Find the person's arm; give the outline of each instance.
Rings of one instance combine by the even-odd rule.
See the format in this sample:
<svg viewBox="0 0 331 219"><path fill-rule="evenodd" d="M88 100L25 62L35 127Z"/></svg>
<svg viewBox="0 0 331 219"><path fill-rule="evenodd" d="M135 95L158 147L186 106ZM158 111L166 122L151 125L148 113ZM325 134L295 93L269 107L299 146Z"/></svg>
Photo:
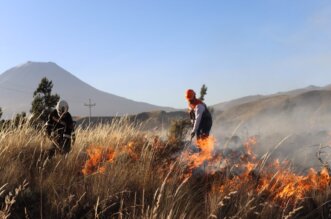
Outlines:
<svg viewBox="0 0 331 219"><path fill-rule="evenodd" d="M72 129L73 121L71 116L70 113L66 112L67 113L63 114L62 118L60 119L60 123L63 124L64 128L63 137L65 139L72 139Z"/></svg>
<svg viewBox="0 0 331 219"><path fill-rule="evenodd" d="M191 124L193 127L195 120L195 113L194 109L190 108L188 110L190 118Z"/></svg>
<svg viewBox="0 0 331 219"><path fill-rule="evenodd" d="M195 120L194 125L192 130L193 131L191 132L196 134L200 124L202 117L203 114L205 110L205 106L203 104L199 104L195 107L194 112L195 110Z"/></svg>
<svg viewBox="0 0 331 219"><path fill-rule="evenodd" d="M73 129L73 124L72 115L71 117L70 113L67 112L63 118L63 119L62 123L63 122L65 126L65 130L66 134L69 134L70 135Z"/></svg>

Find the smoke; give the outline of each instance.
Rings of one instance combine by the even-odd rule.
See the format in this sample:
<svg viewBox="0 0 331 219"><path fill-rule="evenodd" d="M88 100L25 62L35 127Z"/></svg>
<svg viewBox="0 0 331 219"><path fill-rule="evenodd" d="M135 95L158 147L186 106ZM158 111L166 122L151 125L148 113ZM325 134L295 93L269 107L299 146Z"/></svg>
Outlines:
<svg viewBox="0 0 331 219"><path fill-rule="evenodd" d="M285 109L272 108L268 110L257 112L251 112L253 116L244 119L243 115L232 115L229 113L221 113L214 118L214 123L211 134L215 135L219 143L219 147L223 148L226 147L235 149L240 147L246 139L252 136L256 136L258 143L252 148L259 157L266 153L271 152L271 159L287 160L291 162L295 170L304 171L311 167L319 169L323 163L327 165L331 155L331 150L329 146L331 143L331 116L326 109L321 108L314 108L314 103L312 107L292 107Z"/></svg>

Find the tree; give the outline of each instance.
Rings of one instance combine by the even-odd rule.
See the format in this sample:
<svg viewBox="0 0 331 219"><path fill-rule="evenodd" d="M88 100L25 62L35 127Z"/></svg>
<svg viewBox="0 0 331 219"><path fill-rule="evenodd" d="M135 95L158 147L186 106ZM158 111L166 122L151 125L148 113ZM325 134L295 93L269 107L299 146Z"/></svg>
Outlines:
<svg viewBox="0 0 331 219"><path fill-rule="evenodd" d="M204 98L207 93L208 88L207 87L205 84L203 84L200 90L200 98L198 98L202 101L204 101ZM214 108L210 107L208 107L208 109L212 115L215 113Z"/></svg>
<svg viewBox="0 0 331 219"><path fill-rule="evenodd" d="M2 108L0 106L0 120L3 114Z"/></svg>
<svg viewBox="0 0 331 219"><path fill-rule="evenodd" d="M30 112L32 113L33 117L33 121L38 123L41 122L46 122L49 114L54 106L56 105L60 98L58 94L51 94L53 86L53 82L45 77L43 78L42 78L40 83L37 88L34 92L33 95L34 98L32 102L32 106Z"/></svg>
<svg viewBox="0 0 331 219"><path fill-rule="evenodd" d="M207 88L205 84L203 84L200 90L200 98L198 98L202 101L204 101L204 98L207 93Z"/></svg>
<svg viewBox="0 0 331 219"><path fill-rule="evenodd" d="M26 113L24 112L20 113L17 113L14 119L13 120L13 125L16 127L22 127L22 125L24 125L27 121Z"/></svg>

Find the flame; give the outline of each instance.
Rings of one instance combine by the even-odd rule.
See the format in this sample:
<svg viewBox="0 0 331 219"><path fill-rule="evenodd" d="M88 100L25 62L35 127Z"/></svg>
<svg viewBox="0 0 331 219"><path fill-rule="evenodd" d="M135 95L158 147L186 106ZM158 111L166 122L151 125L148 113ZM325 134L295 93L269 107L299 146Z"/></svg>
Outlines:
<svg viewBox="0 0 331 219"><path fill-rule="evenodd" d="M250 137L249 137L243 145L246 151L246 154L252 158L254 159L256 158L253 152L252 147L253 146L257 144L257 138L254 136Z"/></svg>
<svg viewBox="0 0 331 219"><path fill-rule="evenodd" d="M192 170L204 166L205 169L207 165L205 165L207 161L212 160L214 147L216 140L213 136L209 136L208 138L200 139L197 140L196 143L200 151L199 153L191 154L190 155L187 151L182 154L182 158L184 158L184 162L187 163L189 172L187 176L184 178L190 177L192 173Z"/></svg>
<svg viewBox="0 0 331 219"><path fill-rule="evenodd" d="M196 142L202 152L193 155L185 154L189 173L185 175L185 179L191 176L194 169L202 167L206 174L214 174L217 172L223 172L230 171L231 178L226 178L218 188L222 193L234 191L241 189L253 190L258 194L265 193L269 194L269 198L273 201L284 204L289 201L293 203L297 201L302 200L307 196L309 192L316 191L322 191L329 187L331 182L328 168L322 168L319 173L314 169L310 169L306 175L300 175L291 170L289 161L281 161L277 159L261 168L261 162L253 152L253 146L257 144L257 137L249 137L242 145L242 149L233 150L229 149L221 151L215 154L215 137L210 138Z"/></svg>
<svg viewBox="0 0 331 219"><path fill-rule="evenodd" d="M253 192L257 194L262 194L270 200L284 205L302 200L312 192L322 192L329 188L331 183L331 179L329 173L329 169L325 167L318 171L312 168L308 170L306 174L299 174L292 170L290 162L277 159L273 161L266 161L258 159L254 152L253 148L257 143L257 137L249 137L242 145L242 147L234 149L228 148L223 149L215 147L216 143L216 139L212 136L205 139L197 140L196 144L200 151L196 153L191 153L187 151L183 151L179 157L175 157L172 161L171 155L159 166L155 168L156 173L161 176L168 172L168 167L172 165L180 159L180 164L184 165L185 169L181 176L181 179L188 180L197 168L210 176L223 176L222 181L213 186L213 191L219 191L223 194L235 191L241 190ZM135 141L131 141L126 144L118 146L116 151L111 147L91 146L87 148L88 159L83 167L82 172L85 176L94 173L104 173L107 168L107 164L112 163L120 156L125 155L132 162L139 160L141 155L139 147L145 143ZM159 138L154 138L150 145L156 150L163 150L166 144Z"/></svg>
<svg viewBox="0 0 331 219"><path fill-rule="evenodd" d="M123 150L124 148L124 152L121 153L127 153L132 159L136 161L139 160L139 156L137 154L134 150L135 146L135 142L132 141L130 142L125 146L124 146Z"/></svg>
<svg viewBox="0 0 331 219"><path fill-rule="evenodd" d="M89 158L85 163L82 172L84 175L88 175L94 172L103 173L105 172L105 168L104 163L109 162L107 163L112 163L115 157L115 153L114 151L109 149L110 148L106 148L99 146L90 146L87 150L87 154Z"/></svg>
<svg viewBox="0 0 331 219"><path fill-rule="evenodd" d="M250 139L243 144L243 145L246 150L246 157L249 161L245 159L241 159L240 162L234 164L234 167L239 168L243 166L247 169L241 173L236 175L233 179L227 179L220 187L221 192L238 190L240 188L247 188L249 183L256 182L255 188L248 187L254 190L258 193L267 193L272 201L275 201L284 204L290 201L294 203L305 198L309 192L316 191L322 192L329 187L331 182L330 179L329 171L325 166L319 173L315 169L311 168L306 175L297 174L289 168L290 166L290 162L286 160L282 162L278 159L269 164L255 173L254 171L257 166L259 166L259 162L256 158L251 147L252 145L256 144L256 140Z"/></svg>
<svg viewBox="0 0 331 219"><path fill-rule="evenodd" d="M113 163L116 158L123 155L127 155L131 160L136 161L140 159L140 157L136 151L135 152L136 147L136 143L133 141L131 141L125 145L120 146L118 150L114 151L111 146L107 147L97 146L90 145L92 146L88 147L86 151L89 158L85 163L81 172L85 175L89 175L93 173L105 173L107 164Z"/></svg>
<svg viewBox="0 0 331 219"><path fill-rule="evenodd" d="M308 193L312 191L323 191L328 187L330 183L330 179L328 171L326 168L323 168L319 174L315 169L311 168L308 172L306 176L298 175L294 173L289 170L285 170L281 172L276 176L276 181L279 183L273 188L276 192L275 196L275 200L279 199L284 200L292 199L293 201L302 200L306 195Z"/></svg>
<svg viewBox="0 0 331 219"><path fill-rule="evenodd" d="M201 151L198 155L194 156L192 156L193 160L193 165L194 167L198 167L206 160L210 160L212 157L212 153L214 148L215 142L215 138L211 136L210 137L203 139L198 139L197 142L196 142Z"/></svg>

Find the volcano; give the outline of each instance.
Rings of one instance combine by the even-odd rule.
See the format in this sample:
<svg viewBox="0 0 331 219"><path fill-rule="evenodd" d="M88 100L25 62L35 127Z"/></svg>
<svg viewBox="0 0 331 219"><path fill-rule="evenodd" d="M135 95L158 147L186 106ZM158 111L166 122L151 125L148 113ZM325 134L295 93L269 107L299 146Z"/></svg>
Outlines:
<svg viewBox="0 0 331 219"><path fill-rule="evenodd" d="M90 98L97 105L92 109L93 116L108 116L134 114L159 110L169 111L173 110L171 108L158 106L147 103L135 101L111 94L97 89L84 82L63 68L52 62L30 62L11 68L0 75L0 106L3 111L3 118L10 118L17 113L24 112L29 112L33 98L33 93L36 89L42 78L45 77L52 81L54 86L52 92L59 94L61 98L68 101L71 113L75 116L87 116L90 110L83 104L88 103Z"/></svg>

